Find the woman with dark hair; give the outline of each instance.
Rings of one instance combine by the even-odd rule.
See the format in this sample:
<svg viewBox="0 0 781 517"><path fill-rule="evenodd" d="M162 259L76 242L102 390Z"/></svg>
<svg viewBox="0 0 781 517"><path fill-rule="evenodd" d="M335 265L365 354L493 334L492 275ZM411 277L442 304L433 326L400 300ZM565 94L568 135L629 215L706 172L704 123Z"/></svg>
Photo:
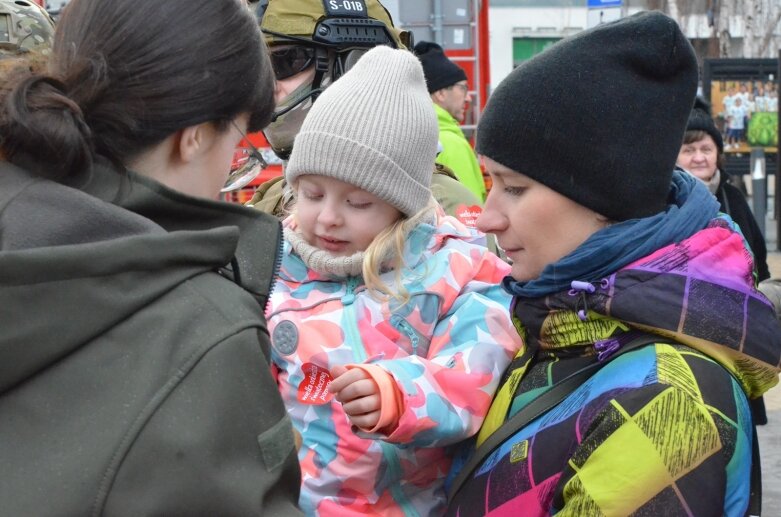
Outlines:
<svg viewBox="0 0 781 517"><path fill-rule="evenodd" d="M756 444L748 402L777 384L781 357L781 330L770 302L755 289L752 260L741 235L702 183L674 166L695 95L698 71L694 51L675 21L658 12L643 12L565 38L514 70L492 93L477 130L477 148L494 183L477 227L493 234L512 262L511 274L502 284L514 297L511 310L516 328L526 342L505 373L477 439L477 451L452 480L449 515L745 515L752 501L752 447Z"/></svg>
<svg viewBox="0 0 781 517"><path fill-rule="evenodd" d="M0 97L0 415L0 463L5 473L0 488L0 505L8 515L284 515L295 514L300 482L292 430L268 363L269 343L263 312L280 253L280 223L258 211L215 201L227 178L235 147L245 132L258 130L268 122L273 108L272 71L254 18L239 0L71 0L60 19L47 72L39 75L20 65L2 78Z"/></svg>

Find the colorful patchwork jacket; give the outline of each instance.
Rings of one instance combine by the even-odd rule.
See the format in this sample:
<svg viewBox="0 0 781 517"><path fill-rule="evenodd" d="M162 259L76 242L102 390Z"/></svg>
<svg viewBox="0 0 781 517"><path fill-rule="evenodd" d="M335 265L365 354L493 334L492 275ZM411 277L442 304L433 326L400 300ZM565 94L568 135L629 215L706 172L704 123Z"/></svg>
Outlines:
<svg viewBox="0 0 781 517"><path fill-rule="evenodd" d="M781 333L769 302L754 289L751 256L727 219L718 218L692 237L640 259L596 283L574 285L572 290L534 299L516 298L514 308L515 323L526 336L527 349L519 352L505 376L477 442L481 442L505 420L553 384L587 364L607 357L638 329L660 335L660 341L616 357L557 406L530 423L486 458L458 493L447 510L448 515L574 515L744 515L748 502L753 428L746 396L755 398L777 383L781 350Z"/></svg>
<svg viewBox="0 0 781 517"><path fill-rule="evenodd" d="M280 275L267 312L272 338L272 358L278 369L278 385L293 421L304 441L299 453L303 479L301 505L309 515L431 515L443 512L445 501L443 483L450 466L451 446L475 434L481 425L503 372L522 344L512 325L509 309L511 298L499 285L510 267L474 241L476 234L455 219L440 213L436 225L423 224L412 231L407 241L402 282L412 299L404 306L370 296L360 277L330 278L308 269L286 242ZM398 424L389 435L365 433L352 428L340 404L327 391L332 366L372 363L391 375L401 399ZM395 271L382 274L383 281L393 286Z"/></svg>

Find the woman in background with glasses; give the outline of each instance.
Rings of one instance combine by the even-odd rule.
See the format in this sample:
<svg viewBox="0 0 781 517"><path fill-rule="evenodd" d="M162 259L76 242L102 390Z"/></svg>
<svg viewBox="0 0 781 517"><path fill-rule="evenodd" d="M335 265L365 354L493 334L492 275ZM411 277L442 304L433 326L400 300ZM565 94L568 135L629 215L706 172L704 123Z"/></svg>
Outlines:
<svg viewBox="0 0 781 517"><path fill-rule="evenodd" d="M274 106L272 72L256 22L241 2L234 0L72 0L60 18L47 74L34 75L22 64L0 78L0 419L0 463L8 474L0 486L0 506L8 515L210 515L295 514L300 481L292 431L267 361L269 343L263 312L281 247L279 222L257 211L215 201L228 175L235 148L244 132L261 129L269 120Z"/></svg>

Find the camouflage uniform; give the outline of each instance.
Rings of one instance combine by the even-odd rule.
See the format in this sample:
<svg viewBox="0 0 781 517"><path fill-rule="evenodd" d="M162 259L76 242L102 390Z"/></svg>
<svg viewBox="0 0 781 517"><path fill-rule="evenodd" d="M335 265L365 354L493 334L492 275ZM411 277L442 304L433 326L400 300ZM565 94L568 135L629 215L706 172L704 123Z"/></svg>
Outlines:
<svg viewBox="0 0 781 517"><path fill-rule="evenodd" d="M316 44L315 31L324 17L328 17L322 0L269 0L258 2L260 25L269 46L282 43L290 43L292 39L303 39ZM365 0L368 18L382 22L397 48L410 48L411 34L394 26L390 15L386 8L377 0ZM361 43L356 44L351 42L350 44L334 45L334 48L344 49L357 46L368 46Z"/></svg>
<svg viewBox="0 0 781 517"><path fill-rule="evenodd" d="M45 10L28 0L0 0L0 58L17 55L28 52L33 51L43 54L49 53L54 31L54 22Z"/></svg>

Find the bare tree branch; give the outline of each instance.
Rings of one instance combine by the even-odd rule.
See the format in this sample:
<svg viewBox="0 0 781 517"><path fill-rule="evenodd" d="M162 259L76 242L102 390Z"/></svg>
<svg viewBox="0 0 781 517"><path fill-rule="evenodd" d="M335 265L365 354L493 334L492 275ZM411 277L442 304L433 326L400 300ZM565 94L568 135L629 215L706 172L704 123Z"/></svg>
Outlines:
<svg viewBox="0 0 781 517"><path fill-rule="evenodd" d="M781 22L781 8L779 8L774 18L771 22L767 27L759 47L759 56L763 56L767 53L770 43L773 39L776 26Z"/></svg>
<svg viewBox="0 0 781 517"><path fill-rule="evenodd" d="M732 45L730 27L730 20L736 9L735 0L724 0L717 3L716 13L713 13L717 19L717 32L719 40L719 56L723 58L731 57L731 51Z"/></svg>

